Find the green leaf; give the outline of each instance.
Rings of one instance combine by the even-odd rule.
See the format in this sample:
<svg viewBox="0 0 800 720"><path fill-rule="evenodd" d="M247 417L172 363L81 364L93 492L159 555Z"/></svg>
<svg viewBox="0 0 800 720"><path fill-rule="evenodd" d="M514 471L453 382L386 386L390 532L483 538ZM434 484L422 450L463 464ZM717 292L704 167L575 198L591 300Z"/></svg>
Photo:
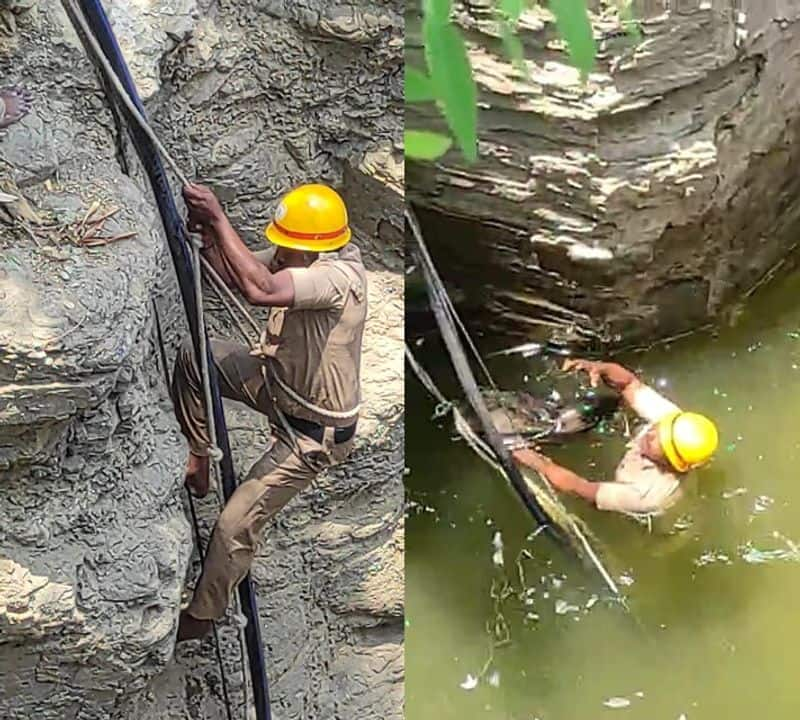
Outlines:
<svg viewBox="0 0 800 720"><path fill-rule="evenodd" d="M423 0L423 13L426 21L431 21L437 24L448 24L451 11L451 0Z"/></svg>
<svg viewBox="0 0 800 720"><path fill-rule="evenodd" d="M404 130L404 148L405 156L413 159L424 160L435 160L442 156L452 146L452 139L446 136L428 131Z"/></svg>
<svg viewBox="0 0 800 720"><path fill-rule="evenodd" d="M405 66L405 101L411 103L432 101L436 99L436 95L431 80L426 74L419 70L409 66Z"/></svg>
<svg viewBox="0 0 800 720"><path fill-rule="evenodd" d="M524 8L525 0L500 0L499 9L508 19L514 27L517 24Z"/></svg>
<svg viewBox="0 0 800 720"><path fill-rule="evenodd" d="M633 14L633 5L632 0L621 0L619 11L620 19L625 26L628 33L633 40L638 43L642 40L642 34L638 23Z"/></svg>
<svg viewBox="0 0 800 720"><path fill-rule="evenodd" d="M523 48L520 39L513 30L509 23L502 23L501 28L501 38L506 53L515 68L524 76L526 80L530 80L530 75L528 67L525 61Z"/></svg>
<svg viewBox="0 0 800 720"><path fill-rule="evenodd" d="M442 25L426 21L423 28L425 40L425 53L430 75L437 98L441 105L442 112L466 159L471 162L477 159L477 91L465 44L458 30L451 24Z"/></svg>
<svg viewBox="0 0 800 720"><path fill-rule="evenodd" d="M585 0L550 0L549 6L555 17L558 30L561 37L567 45L571 61L581 71L581 77L585 80L594 65L596 54L596 48Z"/></svg>

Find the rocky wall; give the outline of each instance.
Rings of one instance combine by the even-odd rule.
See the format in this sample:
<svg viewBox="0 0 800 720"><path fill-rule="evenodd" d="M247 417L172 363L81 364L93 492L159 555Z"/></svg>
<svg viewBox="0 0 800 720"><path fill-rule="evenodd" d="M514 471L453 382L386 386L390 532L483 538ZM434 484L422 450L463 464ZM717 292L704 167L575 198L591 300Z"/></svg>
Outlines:
<svg viewBox="0 0 800 720"><path fill-rule="evenodd" d="M224 718L213 640L174 646L177 613L198 568L181 482L186 448L171 414L153 340L153 299L160 308L170 353L185 327L152 196L58 1L13 0L0 6L0 71L4 85L23 84L35 94L35 111L0 136L0 191L28 200L0 204L0 717L77 719ZM190 175L214 186L245 239L257 248L277 197L294 183L322 179L342 189L368 263L371 307L363 363L366 407L354 456L290 504L269 528L254 571L276 718L402 717L402 272L400 260L402 77L402 20L399 3L196 2L187 0L105 4L157 131ZM229 415L236 467L243 476L266 441L267 428L260 417L231 405ZM229 689L238 718L244 696L234 611L219 630ZM207 300L214 335L234 336L213 297ZM218 509L211 498L199 503L201 529L207 538ZM92 223L117 208L100 230Z"/></svg>
<svg viewBox="0 0 800 720"><path fill-rule="evenodd" d="M651 0L634 2L634 14L641 20L642 40L637 45L624 33L613 3L593 2L593 27L599 50L598 64L585 85L567 61L549 13L540 6L524 11L519 29L531 77L524 79L505 57L491 3L475 0L458 6L457 20L464 29L479 90L480 160L467 166L453 150L438 164L414 164L408 170L409 197L418 205L434 254L447 260L441 268L452 287L464 293L466 302L503 333L526 336L547 332L587 342L636 343L678 334L720 318L775 268L791 260L800 209L800 181L795 169L800 158L800 4L786 0ZM416 3L409 3L407 21L412 47L407 61L422 67ZM409 115L409 124L437 124L432 108L422 107Z"/></svg>

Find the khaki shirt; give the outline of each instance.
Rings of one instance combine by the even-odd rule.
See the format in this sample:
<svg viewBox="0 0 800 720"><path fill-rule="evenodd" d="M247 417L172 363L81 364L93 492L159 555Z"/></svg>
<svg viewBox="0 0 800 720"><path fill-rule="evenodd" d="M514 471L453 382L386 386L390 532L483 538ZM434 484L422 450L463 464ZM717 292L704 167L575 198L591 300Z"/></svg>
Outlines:
<svg viewBox="0 0 800 720"><path fill-rule="evenodd" d="M359 249L351 243L338 251L320 254L317 260L308 268L289 268L294 286L294 305L290 308L272 308L268 321L263 352L272 366L273 391L278 404L287 414L324 425L340 427L352 424L357 418L361 400L360 371L362 339L367 312L367 289L366 274Z"/></svg>
<svg viewBox="0 0 800 720"><path fill-rule="evenodd" d="M680 475L658 465L643 455L640 449L640 441L643 435L665 415L680 410L677 406L644 384L637 391L632 403L633 410L649 423L628 443L628 449L616 470L614 482L600 483L596 497L596 506L602 510L610 510L637 515L660 515L677 503L683 494Z"/></svg>

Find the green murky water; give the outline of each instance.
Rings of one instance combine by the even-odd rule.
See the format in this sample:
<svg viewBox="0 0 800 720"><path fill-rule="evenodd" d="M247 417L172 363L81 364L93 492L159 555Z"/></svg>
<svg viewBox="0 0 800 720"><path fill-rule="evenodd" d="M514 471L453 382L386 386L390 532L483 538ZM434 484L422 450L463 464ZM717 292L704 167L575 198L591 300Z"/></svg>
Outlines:
<svg viewBox="0 0 800 720"><path fill-rule="evenodd" d="M462 443L452 442L450 426L430 421L433 403L411 378L407 398L407 485L412 506L406 528L406 614L407 717L411 720L602 720L609 717L624 720L795 720L800 712L800 548L800 471L800 278L790 278L754 300L732 328L722 329L717 336L695 336L649 352L620 358L686 408L700 409L717 419L721 434L721 449L713 465L698 475L696 496L683 508L691 517L691 527L672 536L654 536L625 517L598 512L576 501L569 504L588 522L604 546L615 576L624 580L631 613L610 601L594 578L542 536L531 537L532 523L506 484ZM621 436L583 435L551 454L593 479L610 478L624 446ZM534 376L546 367L540 360L516 360L493 369L505 387L534 387ZM497 564L496 532L502 544L503 566ZM431 349L422 359L437 372L446 366L432 364Z"/></svg>

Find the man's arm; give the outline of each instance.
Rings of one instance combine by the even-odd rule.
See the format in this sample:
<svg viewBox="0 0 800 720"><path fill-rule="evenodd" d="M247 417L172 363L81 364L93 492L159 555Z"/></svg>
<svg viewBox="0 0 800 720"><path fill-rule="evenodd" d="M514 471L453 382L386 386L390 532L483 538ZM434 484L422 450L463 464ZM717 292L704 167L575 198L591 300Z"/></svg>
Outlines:
<svg viewBox="0 0 800 720"><path fill-rule="evenodd" d="M642 418L651 422L655 422L668 413L679 410L678 406L662 396L643 382L631 371L617 363L582 360L566 360L563 370L582 370L588 373L591 385L595 387L602 381L608 386L620 393L627 405Z"/></svg>
<svg viewBox="0 0 800 720"><path fill-rule="evenodd" d="M294 299L294 287L291 274L285 270L273 273L249 250L230 223L213 192L209 189L198 185L191 185L184 188L184 196L193 221L203 223L210 227L215 237L215 245L221 256L221 261L228 277L247 300L253 305L287 307L292 306Z"/></svg>
<svg viewBox="0 0 800 720"><path fill-rule="evenodd" d="M573 370L582 370L588 373L592 387L597 387L601 381L611 388L619 392L627 403L632 406L636 391L644 385L633 372L616 363L575 359L565 361L563 368L566 371Z"/></svg>
<svg viewBox="0 0 800 720"><path fill-rule="evenodd" d="M236 286L227 264L217 244L215 234L212 228L199 224L193 224L187 221L187 226L190 232L196 232L200 233L203 241L203 246L201 249L201 255L205 258L227 286L232 288Z"/></svg>
<svg viewBox="0 0 800 720"><path fill-rule="evenodd" d="M544 475L547 479L557 490L577 495L594 504L596 500L599 484L587 480L533 450L526 449L512 451L512 457L516 462L532 468Z"/></svg>
<svg viewBox="0 0 800 720"><path fill-rule="evenodd" d="M291 275L288 271L282 270L273 274L266 265L259 261L244 243L224 214L214 224L214 229L218 239L218 245L235 284L247 301L256 306L267 306L290 307L294 301L294 287Z"/></svg>

